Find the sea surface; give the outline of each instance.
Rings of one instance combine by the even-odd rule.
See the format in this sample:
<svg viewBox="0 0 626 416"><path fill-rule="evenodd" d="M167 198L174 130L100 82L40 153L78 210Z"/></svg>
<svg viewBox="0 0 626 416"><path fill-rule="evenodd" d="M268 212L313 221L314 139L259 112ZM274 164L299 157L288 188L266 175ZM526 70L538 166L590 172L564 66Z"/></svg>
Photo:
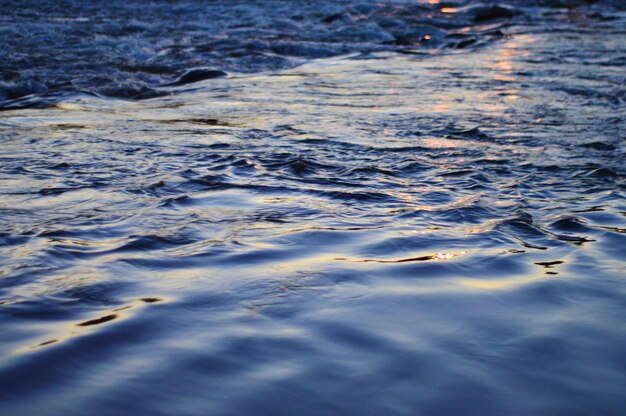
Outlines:
<svg viewBox="0 0 626 416"><path fill-rule="evenodd" d="M0 1L0 123L0 415L427 415L623 415L626 408L626 4L621 1L502 1L497 5L472 1L95 1Z"/></svg>

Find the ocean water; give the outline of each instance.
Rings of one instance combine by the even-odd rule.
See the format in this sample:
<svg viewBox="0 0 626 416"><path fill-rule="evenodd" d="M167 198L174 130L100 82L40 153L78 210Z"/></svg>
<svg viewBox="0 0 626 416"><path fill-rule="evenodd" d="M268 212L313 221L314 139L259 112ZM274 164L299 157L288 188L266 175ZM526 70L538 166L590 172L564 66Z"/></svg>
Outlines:
<svg viewBox="0 0 626 416"><path fill-rule="evenodd" d="M88 415L621 415L626 407L626 5L619 1L511 1L494 5L474 2L155 1L113 2L0 2L0 272L0 415Z"/></svg>

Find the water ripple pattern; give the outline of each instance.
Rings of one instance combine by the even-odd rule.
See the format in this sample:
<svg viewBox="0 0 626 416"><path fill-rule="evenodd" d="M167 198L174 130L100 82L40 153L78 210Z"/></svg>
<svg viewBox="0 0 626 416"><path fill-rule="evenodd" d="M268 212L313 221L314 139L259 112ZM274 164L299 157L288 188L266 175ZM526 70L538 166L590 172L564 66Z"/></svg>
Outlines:
<svg viewBox="0 0 626 416"><path fill-rule="evenodd" d="M341 4L320 25L340 21L353 32L371 16L387 20L412 6L435 19L473 20L444 30L442 45L466 31L483 46L406 50L384 40L362 40L360 47L290 64L241 70L246 55L219 55L241 71L227 75L187 72L188 80L171 87L177 92L142 100L123 100L95 94L68 94L42 105L16 105L0 113L0 414L82 415L96 408L100 414L205 415L453 415L621 414L626 406L626 167L625 96L626 16L619 6L583 5L573 11L555 1L527 10L513 2L506 10L458 2L457 7L397 2ZM34 21L28 30L50 30L18 7L13 13ZM50 78L61 79L71 66L50 68ZM146 12L158 15L170 2L155 2ZM171 2L182 17L193 1ZM224 13L250 13L245 1ZM241 27L242 38L266 39ZM530 12L545 16L541 25L529 18ZM158 82L177 83L174 71ZM301 22L312 25L306 4ZM310 28L298 36L324 36ZM89 88L111 87L110 80Z"/></svg>

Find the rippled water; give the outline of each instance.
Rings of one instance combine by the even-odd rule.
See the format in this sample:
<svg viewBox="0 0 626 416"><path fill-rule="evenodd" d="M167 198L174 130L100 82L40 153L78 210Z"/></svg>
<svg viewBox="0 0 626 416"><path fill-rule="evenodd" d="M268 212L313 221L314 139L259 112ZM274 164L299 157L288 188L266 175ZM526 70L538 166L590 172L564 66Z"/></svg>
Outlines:
<svg viewBox="0 0 626 416"><path fill-rule="evenodd" d="M353 54L312 60L295 67L260 66L223 77L168 88L168 95L138 102L74 93L48 100L45 93L20 99L37 106L0 112L0 413L62 415L107 414L200 415L284 414L427 415L619 415L626 406L626 228L625 99L626 15L617 8L586 6L575 9L531 9L511 24L499 19L460 30L478 38L479 46L397 49L347 47ZM50 78L71 72L50 69ZM528 18L530 12L544 16L539 22ZM492 40L494 26L503 33Z"/></svg>

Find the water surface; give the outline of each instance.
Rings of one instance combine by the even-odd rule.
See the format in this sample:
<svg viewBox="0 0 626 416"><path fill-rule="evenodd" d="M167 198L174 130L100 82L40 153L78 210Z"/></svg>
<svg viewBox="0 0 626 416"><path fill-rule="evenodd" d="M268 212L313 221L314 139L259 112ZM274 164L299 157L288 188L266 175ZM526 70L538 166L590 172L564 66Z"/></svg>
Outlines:
<svg viewBox="0 0 626 416"><path fill-rule="evenodd" d="M120 100L102 92L117 82L89 83L87 91L71 87L6 100L0 119L0 407L1 414L83 415L92 408L99 414L210 415L270 414L439 415L618 415L626 405L626 285L626 194L624 72L626 14L607 3L572 10L534 6L510 17L482 21L463 8L456 27L440 25L442 40L436 48L371 41L280 67L261 65L246 69L233 57L227 76L173 86L181 71L141 85L165 93L147 100ZM470 31L478 44L462 48L446 43ZM43 74L58 80L74 70L64 64ZM442 7L422 5L425 15ZM36 18L32 27L47 30Z"/></svg>

